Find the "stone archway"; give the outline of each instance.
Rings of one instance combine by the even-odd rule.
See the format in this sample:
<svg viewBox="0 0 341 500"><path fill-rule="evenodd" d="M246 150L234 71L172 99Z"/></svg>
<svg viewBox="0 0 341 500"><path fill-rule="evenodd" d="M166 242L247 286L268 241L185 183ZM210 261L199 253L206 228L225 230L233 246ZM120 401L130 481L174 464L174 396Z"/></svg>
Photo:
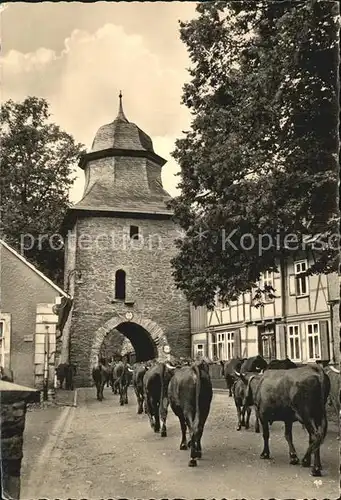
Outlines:
<svg viewBox="0 0 341 500"><path fill-rule="evenodd" d="M125 314L115 314L102 326L95 332L90 355L90 377L93 369L97 362L99 352L103 341L107 334L114 329L118 329L119 325L123 323L134 323L144 329L148 333L156 348L158 356L158 358L163 359L167 357L163 350L164 346L168 345L167 337L159 325L153 321L145 317L141 314L137 314L132 312L128 312Z"/></svg>

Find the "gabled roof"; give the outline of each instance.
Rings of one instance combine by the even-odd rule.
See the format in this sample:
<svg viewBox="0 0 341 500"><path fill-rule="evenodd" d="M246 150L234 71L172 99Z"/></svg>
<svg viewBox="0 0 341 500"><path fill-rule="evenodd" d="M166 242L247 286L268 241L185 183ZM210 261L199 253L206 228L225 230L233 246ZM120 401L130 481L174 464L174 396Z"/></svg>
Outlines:
<svg viewBox="0 0 341 500"><path fill-rule="evenodd" d="M60 294L64 296L64 297L71 298L71 297L54 283L40 271L25 258L21 255L4 241L5 240L0 239L0 244L10 252L17 258L27 266L38 275L46 282L52 287Z"/></svg>

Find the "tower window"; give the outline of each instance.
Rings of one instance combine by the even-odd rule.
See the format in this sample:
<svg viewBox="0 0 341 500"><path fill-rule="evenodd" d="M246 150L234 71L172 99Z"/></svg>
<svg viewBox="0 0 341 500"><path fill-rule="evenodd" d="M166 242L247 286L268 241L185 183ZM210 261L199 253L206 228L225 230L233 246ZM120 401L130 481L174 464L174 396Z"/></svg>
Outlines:
<svg viewBox="0 0 341 500"><path fill-rule="evenodd" d="M135 240L139 239L139 230L138 226L130 226L130 238L133 239L137 239Z"/></svg>
<svg viewBox="0 0 341 500"><path fill-rule="evenodd" d="M115 299L122 300L126 299L125 298L126 292L126 274L124 270L117 270L115 276Z"/></svg>

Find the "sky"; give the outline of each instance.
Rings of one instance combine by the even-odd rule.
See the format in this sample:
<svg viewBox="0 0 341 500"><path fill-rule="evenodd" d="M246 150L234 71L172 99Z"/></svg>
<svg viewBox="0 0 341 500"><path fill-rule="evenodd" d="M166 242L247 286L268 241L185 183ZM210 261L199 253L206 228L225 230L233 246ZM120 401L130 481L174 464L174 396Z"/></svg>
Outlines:
<svg viewBox="0 0 341 500"><path fill-rule="evenodd" d="M124 111L129 121L135 123L152 138L155 152L167 160L162 176L164 188L173 196L179 193L177 186L179 178L174 175L180 169L170 154L174 149L175 140L190 127L190 114L187 108L181 104L182 87L189 78L187 69L190 65L186 47L180 39L178 21L187 21L195 17L195 2L97 2L93 3L65 2L20 3L3 4L1 10L1 28L2 48L0 61L1 67L1 101L11 99L21 102L28 94L48 99L53 120L89 150L96 132L101 125L112 122L118 113L119 93L122 89ZM77 168L77 178L70 193L71 202L77 202L83 195L84 175L82 170Z"/></svg>

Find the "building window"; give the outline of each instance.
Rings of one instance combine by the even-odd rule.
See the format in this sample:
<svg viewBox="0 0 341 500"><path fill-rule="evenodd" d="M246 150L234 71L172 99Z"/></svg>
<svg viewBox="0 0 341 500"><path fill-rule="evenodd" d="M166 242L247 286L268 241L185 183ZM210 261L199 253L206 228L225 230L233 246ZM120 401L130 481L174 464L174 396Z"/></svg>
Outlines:
<svg viewBox="0 0 341 500"><path fill-rule="evenodd" d="M139 238L139 227L137 226L130 226L130 239L133 239L138 240Z"/></svg>
<svg viewBox="0 0 341 500"><path fill-rule="evenodd" d="M202 358L204 355L204 344L195 344L194 347L194 357Z"/></svg>
<svg viewBox="0 0 341 500"><path fill-rule="evenodd" d="M301 353L301 340L300 336L299 325L291 325L289 326L288 327L288 350L289 358L294 361L301 361L302 358Z"/></svg>
<svg viewBox="0 0 341 500"><path fill-rule="evenodd" d="M267 360L276 359L276 349L275 334L274 325L262 326L258 327L259 333L259 339L260 343L259 348L260 354Z"/></svg>
<svg viewBox="0 0 341 500"><path fill-rule="evenodd" d="M311 360L321 359L320 336L319 323L308 323L307 326L307 337L308 359Z"/></svg>
<svg viewBox="0 0 341 500"><path fill-rule="evenodd" d="M115 280L115 299L121 300L125 300L126 290L126 275L125 271L121 270L117 270L119 271L116 271Z"/></svg>
<svg viewBox="0 0 341 500"><path fill-rule="evenodd" d="M214 361L218 359L217 354L217 343L216 334L214 333L212 333L210 338L210 342L209 346L210 354L211 357Z"/></svg>
<svg viewBox="0 0 341 500"><path fill-rule="evenodd" d="M225 334L226 338L226 355L228 360L233 358L234 356L234 332L228 332Z"/></svg>
<svg viewBox="0 0 341 500"><path fill-rule="evenodd" d="M234 358L234 332L226 332L220 333L212 334L212 358L215 360L228 360Z"/></svg>
<svg viewBox="0 0 341 500"><path fill-rule="evenodd" d="M296 293L297 296L304 296L308 294L308 277L304 274L307 270L308 266L307 265L307 261L302 261L298 262L295 262L294 265L295 271Z"/></svg>
<svg viewBox="0 0 341 500"><path fill-rule="evenodd" d="M265 287L273 287L274 280L273 279L273 272L271 271L265 271L263 274L261 281L261 288L265 289ZM264 297L266 302L267 301L271 301L274 299L269 296L270 295L274 293L273 291L268 291L270 292L265 292Z"/></svg>

